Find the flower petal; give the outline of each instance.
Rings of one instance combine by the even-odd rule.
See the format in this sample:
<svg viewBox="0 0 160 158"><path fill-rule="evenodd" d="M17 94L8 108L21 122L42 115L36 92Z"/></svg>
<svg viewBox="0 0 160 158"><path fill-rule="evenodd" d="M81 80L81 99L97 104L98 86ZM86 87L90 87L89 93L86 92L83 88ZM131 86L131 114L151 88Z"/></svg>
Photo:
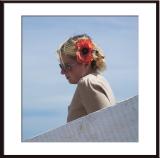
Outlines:
<svg viewBox="0 0 160 158"><path fill-rule="evenodd" d="M93 46L92 41L89 39L81 39L77 41L76 44L77 51L76 54L77 58L77 62L82 63L91 63L91 62L93 59L93 53L92 55ZM88 52L87 53L82 50L87 49Z"/></svg>

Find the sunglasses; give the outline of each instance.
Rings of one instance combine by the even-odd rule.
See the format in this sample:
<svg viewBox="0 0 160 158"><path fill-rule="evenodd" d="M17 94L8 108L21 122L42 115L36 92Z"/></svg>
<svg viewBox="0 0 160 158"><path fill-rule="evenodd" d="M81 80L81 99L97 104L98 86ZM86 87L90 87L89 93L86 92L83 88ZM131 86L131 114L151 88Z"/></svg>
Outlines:
<svg viewBox="0 0 160 158"><path fill-rule="evenodd" d="M74 66L78 64L76 63L72 64L59 64L59 65L61 69L61 70L66 71L71 71L73 67Z"/></svg>

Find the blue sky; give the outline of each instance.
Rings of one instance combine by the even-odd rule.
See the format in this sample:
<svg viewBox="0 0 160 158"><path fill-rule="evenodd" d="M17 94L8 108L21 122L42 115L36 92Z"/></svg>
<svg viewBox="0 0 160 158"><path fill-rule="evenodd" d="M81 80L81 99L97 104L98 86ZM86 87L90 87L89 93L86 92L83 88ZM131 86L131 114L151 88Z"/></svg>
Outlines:
<svg viewBox="0 0 160 158"><path fill-rule="evenodd" d="M56 54L56 51L60 45L62 43L71 36L83 33L86 33L91 36L94 41L103 49L106 57L107 65L107 69L103 75L109 82L118 101L121 101L138 94L138 16L23 16L22 19L22 88L23 91L22 96L22 139L27 139L44 132L49 129L53 129L65 124L67 115L67 109L75 90L76 86L68 83L64 76L61 75Z"/></svg>

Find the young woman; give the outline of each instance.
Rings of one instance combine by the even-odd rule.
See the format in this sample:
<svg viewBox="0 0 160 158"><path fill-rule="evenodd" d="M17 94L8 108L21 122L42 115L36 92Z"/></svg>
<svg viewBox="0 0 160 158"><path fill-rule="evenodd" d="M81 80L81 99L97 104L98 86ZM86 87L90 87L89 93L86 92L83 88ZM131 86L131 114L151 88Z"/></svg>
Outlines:
<svg viewBox="0 0 160 158"><path fill-rule="evenodd" d="M100 72L102 72L105 68L105 63L104 56L102 52L93 41L87 34L81 34L83 35L78 35L70 38L64 43L62 45L58 50L57 52L59 56L60 62L61 74L65 75L66 79L72 84L77 84L77 87L74 95L70 105L68 108L68 113L67 122L69 122L76 119L103 108L108 107L112 105L116 102L110 86L108 82L101 76Z"/></svg>

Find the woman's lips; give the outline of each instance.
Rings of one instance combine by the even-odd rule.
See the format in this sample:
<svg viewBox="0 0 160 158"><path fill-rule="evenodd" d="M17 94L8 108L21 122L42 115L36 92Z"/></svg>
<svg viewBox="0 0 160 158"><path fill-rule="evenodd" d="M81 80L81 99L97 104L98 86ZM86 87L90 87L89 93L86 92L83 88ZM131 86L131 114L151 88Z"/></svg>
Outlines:
<svg viewBox="0 0 160 158"><path fill-rule="evenodd" d="M67 77L66 75L66 79L69 79L68 75Z"/></svg>

